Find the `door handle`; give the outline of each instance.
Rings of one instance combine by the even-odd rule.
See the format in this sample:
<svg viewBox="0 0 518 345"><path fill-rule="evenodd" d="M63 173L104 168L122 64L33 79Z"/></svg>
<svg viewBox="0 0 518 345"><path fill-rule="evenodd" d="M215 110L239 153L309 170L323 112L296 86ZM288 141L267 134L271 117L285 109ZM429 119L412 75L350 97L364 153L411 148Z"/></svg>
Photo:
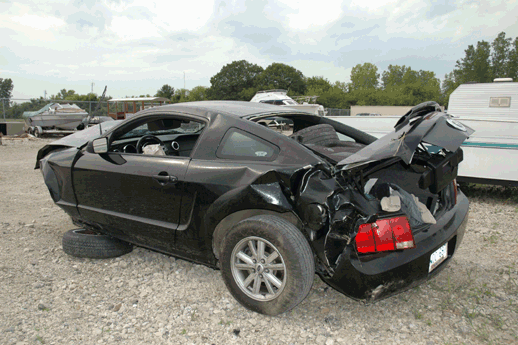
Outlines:
<svg viewBox="0 0 518 345"><path fill-rule="evenodd" d="M156 181L162 185L165 185L169 183L175 184L178 182L178 178L176 176L170 175L166 172L162 171L164 172L160 172L158 175L154 175L153 177Z"/></svg>

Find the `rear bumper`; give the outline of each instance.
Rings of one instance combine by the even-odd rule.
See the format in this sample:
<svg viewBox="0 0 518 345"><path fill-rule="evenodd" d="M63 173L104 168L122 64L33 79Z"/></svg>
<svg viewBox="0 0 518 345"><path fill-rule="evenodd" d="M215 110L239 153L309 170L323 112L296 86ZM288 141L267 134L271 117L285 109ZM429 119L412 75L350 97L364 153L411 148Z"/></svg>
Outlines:
<svg viewBox="0 0 518 345"><path fill-rule="evenodd" d="M415 234L416 248L393 252L385 252L359 256L352 245L347 246L342 254L332 277L322 277L326 282L334 288L352 298L370 301L381 299L400 292L418 285L436 275L446 266L453 256L461 242L464 235L468 219L469 201L460 190L457 199L457 205L451 210L447 212L433 225L426 231ZM431 254L447 242L447 259L429 273L429 263Z"/></svg>

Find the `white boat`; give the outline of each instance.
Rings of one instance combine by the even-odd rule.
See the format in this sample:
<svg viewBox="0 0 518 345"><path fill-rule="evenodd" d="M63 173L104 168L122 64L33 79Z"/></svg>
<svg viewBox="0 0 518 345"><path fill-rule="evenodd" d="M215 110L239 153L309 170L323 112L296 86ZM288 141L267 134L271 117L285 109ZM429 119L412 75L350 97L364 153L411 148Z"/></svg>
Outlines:
<svg viewBox="0 0 518 345"><path fill-rule="evenodd" d="M287 95L287 90L276 89L274 90L270 90L258 91L251 100L250 102L264 103L277 105L281 106L288 107L312 113L321 116L325 116L325 110L323 106L318 104L308 103L312 101L314 102L318 96L301 96L295 97L299 100L301 100L302 104L296 101Z"/></svg>
<svg viewBox="0 0 518 345"><path fill-rule="evenodd" d="M26 127L31 128L40 127L44 129L69 130L75 130L81 123L82 119L89 114L74 104L67 104L51 103L36 111L28 112L24 112L22 116L25 118Z"/></svg>
<svg viewBox="0 0 518 345"><path fill-rule="evenodd" d="M463 144L464 160L459 166L459 181L500 185L518 185L518 83L508 79L502 81L497 79L494 83L474 83L461 85L451 94L447 113L463 124L476 130ZM330 118L359 129L379 138L394 130L394 127L400 116L361 117L340 116Z"/></svg>

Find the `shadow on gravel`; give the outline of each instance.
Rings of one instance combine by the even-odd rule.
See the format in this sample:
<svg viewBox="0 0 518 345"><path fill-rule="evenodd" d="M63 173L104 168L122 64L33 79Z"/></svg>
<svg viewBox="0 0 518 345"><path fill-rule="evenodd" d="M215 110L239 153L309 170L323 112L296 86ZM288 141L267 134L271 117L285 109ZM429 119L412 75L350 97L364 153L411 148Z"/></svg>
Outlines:
<svg viewBox="0 0 518 345"><path fill-rule="evenodd" d="M467 183L461 183L460 188L464 194L465 194L471 199L477 199L481 201L495 201L502 202L505 204L518 204L518 187L502 186L485 185L481 184Z"/></svg>

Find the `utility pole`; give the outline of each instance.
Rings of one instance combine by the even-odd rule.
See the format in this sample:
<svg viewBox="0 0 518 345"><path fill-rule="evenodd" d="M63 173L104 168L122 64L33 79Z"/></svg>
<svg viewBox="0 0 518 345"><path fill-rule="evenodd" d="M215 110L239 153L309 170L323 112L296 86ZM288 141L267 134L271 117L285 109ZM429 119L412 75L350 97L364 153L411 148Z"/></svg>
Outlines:
<svg viewBox="0 0 518 345"><path fill-rule="evenodd" d="M44 91L44 99L46 100L47 95L47 91L45 89Z"/></svg>
<svg viewBox="0 0 518 345"><path fill-rule="evenodd" d="M185 70L184 72L184 97L185 95L186 84L185 81Z"/></svg>
<svg viewBox="0 0 518 345"><path fill-rule="evenodd" d="M4 122L6 121L5 114L5 99L2 99L3 112Z"/></svg>
<svg viewBox="0 0 518 345"><path fill-rule="evenodd" d="M91 85L91 93L93 93L94 82L92 82Z"/></svg>

